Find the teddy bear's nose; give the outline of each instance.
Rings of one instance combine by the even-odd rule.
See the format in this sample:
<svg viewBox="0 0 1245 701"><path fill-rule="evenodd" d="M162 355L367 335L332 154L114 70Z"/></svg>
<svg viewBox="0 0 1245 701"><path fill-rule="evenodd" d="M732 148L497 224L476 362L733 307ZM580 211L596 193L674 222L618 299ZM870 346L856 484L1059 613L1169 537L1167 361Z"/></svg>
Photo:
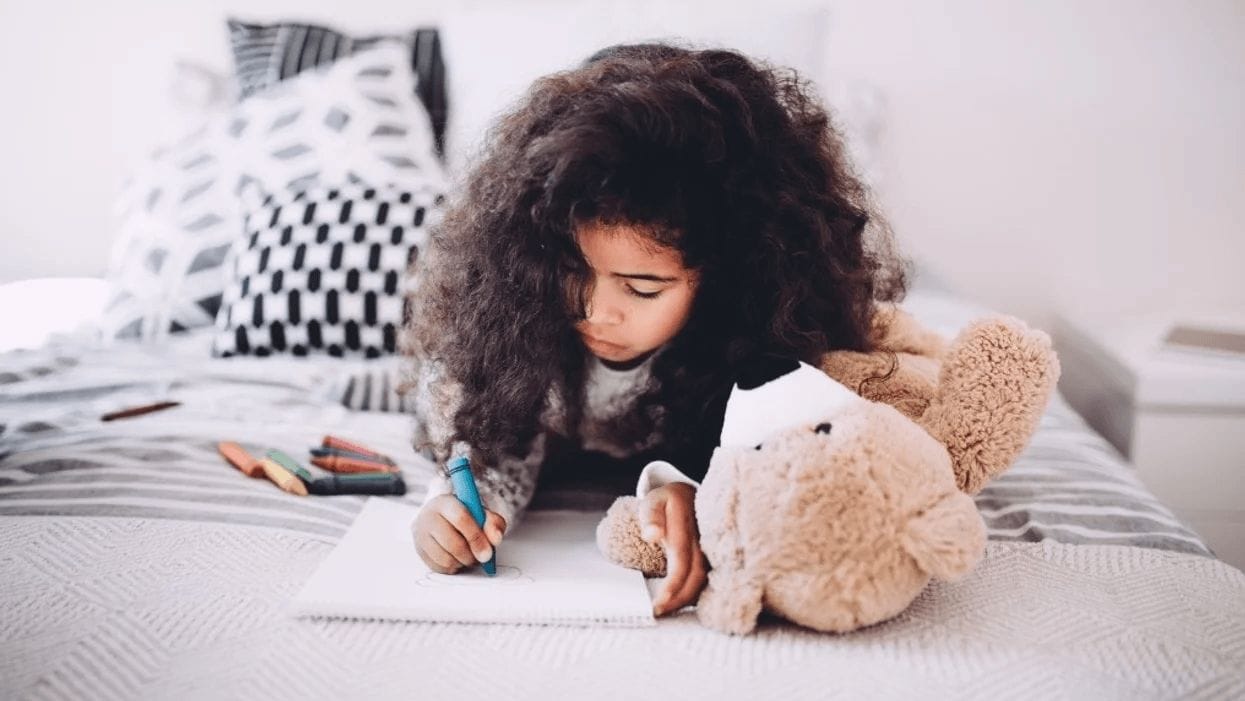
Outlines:
<svg viewBox="0 0 1245 701"><path fill-rule="evenodd" d="M817 425L814 430L816 434L829 434L832 427L830 423L824 423L824 422Z"/></svg>

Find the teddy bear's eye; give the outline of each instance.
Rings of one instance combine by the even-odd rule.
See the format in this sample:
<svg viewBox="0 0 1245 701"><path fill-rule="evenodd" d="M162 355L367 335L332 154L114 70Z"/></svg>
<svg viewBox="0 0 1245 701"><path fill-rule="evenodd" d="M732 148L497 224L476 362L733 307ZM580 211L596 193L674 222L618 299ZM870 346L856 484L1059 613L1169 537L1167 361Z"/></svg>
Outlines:
<svg viewBox="0 0 1245 701"><path fill-rule="evenodd" d="M754 446L754 450L760 451L762 448L763 444L756 444L758 445Z"/></svg>
<svg viewBox="0 0 1245 701"><path fill-rule="evenodd" d="M832 427L830 423L820 423L814 428L815 433L820 434L829 434Z"/></svg>

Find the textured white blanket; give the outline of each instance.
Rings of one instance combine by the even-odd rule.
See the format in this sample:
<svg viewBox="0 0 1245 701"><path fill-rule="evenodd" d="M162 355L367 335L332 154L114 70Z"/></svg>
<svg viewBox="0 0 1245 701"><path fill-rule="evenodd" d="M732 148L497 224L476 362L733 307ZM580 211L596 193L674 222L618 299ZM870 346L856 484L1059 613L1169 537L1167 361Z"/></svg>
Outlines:
<svg viewBox="0 0 1245 701"><path fill-rule="evenodd" d="M702 629L690 611L648 630L296 620L286 605L332 546L315 537L260 527L122 518L26 516L0 521L0 698L248 698L593 699L614 698L1021 698L1245 698L1245 574L1211 558L1133 547L991 542L982 565L960 583L932 585L900 618L847 636L816 634L768 620L753 637L732 638Z"/></svg>

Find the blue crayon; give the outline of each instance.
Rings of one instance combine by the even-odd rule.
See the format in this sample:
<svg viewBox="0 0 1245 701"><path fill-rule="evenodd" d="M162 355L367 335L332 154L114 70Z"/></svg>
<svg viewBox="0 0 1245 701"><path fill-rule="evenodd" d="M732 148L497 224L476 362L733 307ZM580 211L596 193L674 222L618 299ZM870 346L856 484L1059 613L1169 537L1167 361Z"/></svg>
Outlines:
<svg viewBox="0 0 1245 701"><path fill-rule="evenodd" d="M462 456L451 460L448 465L448 472L455 495L467 508L478 525L483 528L485 521L485 513L470 467L469 458ZM483 568L487 575L494 576L496 572L495 562L496 556L496 551L493 547L493 552L488 561L483 563Z"/></svg>

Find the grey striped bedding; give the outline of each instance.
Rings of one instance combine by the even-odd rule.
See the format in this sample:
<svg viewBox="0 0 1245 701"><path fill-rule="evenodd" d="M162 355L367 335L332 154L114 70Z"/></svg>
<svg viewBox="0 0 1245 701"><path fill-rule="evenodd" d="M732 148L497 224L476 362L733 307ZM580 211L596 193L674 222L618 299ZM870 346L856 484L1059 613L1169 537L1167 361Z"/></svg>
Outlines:
<svg viewBox="0 0 1245 701"><path fill-rule="evenodd" d="M216 442L230 439L256 450L277 448L300 457L327 432L347 436L394 455L402 466L409 490L404 499L419 503L434 468L409 448L410 418L395 390L401 366L398 358L377 362L299 359L207 359L207 336L191 334L166 347L118 346L107 349L62 346L0 356L0 517L39 515L149 517L184 521L250 524L337 540L363 504L362 496L299 498L286 495L265 481L247 479L216 456ZM1210 555L1209 549L1142 485L1130 467L1061 400L1056 397L1033 440L1014 467L983 490L976 500L993 540L1136 546ZM948 335L979 311L951 297L930 293L912 296L907 306L928 324ZM177 409L106 423L98 419L104 412L166 398L182 401Z"/></svg>
<svg viewBox="0 0 1245 701"><path fill-rule="evenodd" d="M433 467L408 447L409 417L400 413L355 412L340 404L349 387L365 374L358 362L242 359L207 360L208 336L193 333L168 348L155 349L132 345L103 350L63 348L7 354L0 366L0 517L30 515L121 516L256 525L336 540L348 528L364 497L346 496L305 499L287 495L263 480L250 480L221 460L214 447L221 441L235 441L255 451L273 448L301 457L327 433L353 438L399 459L409 488L404 498L418 504ZM134 418L102 423L102 413L167 398L182 402L179 407Z"/></svg>

